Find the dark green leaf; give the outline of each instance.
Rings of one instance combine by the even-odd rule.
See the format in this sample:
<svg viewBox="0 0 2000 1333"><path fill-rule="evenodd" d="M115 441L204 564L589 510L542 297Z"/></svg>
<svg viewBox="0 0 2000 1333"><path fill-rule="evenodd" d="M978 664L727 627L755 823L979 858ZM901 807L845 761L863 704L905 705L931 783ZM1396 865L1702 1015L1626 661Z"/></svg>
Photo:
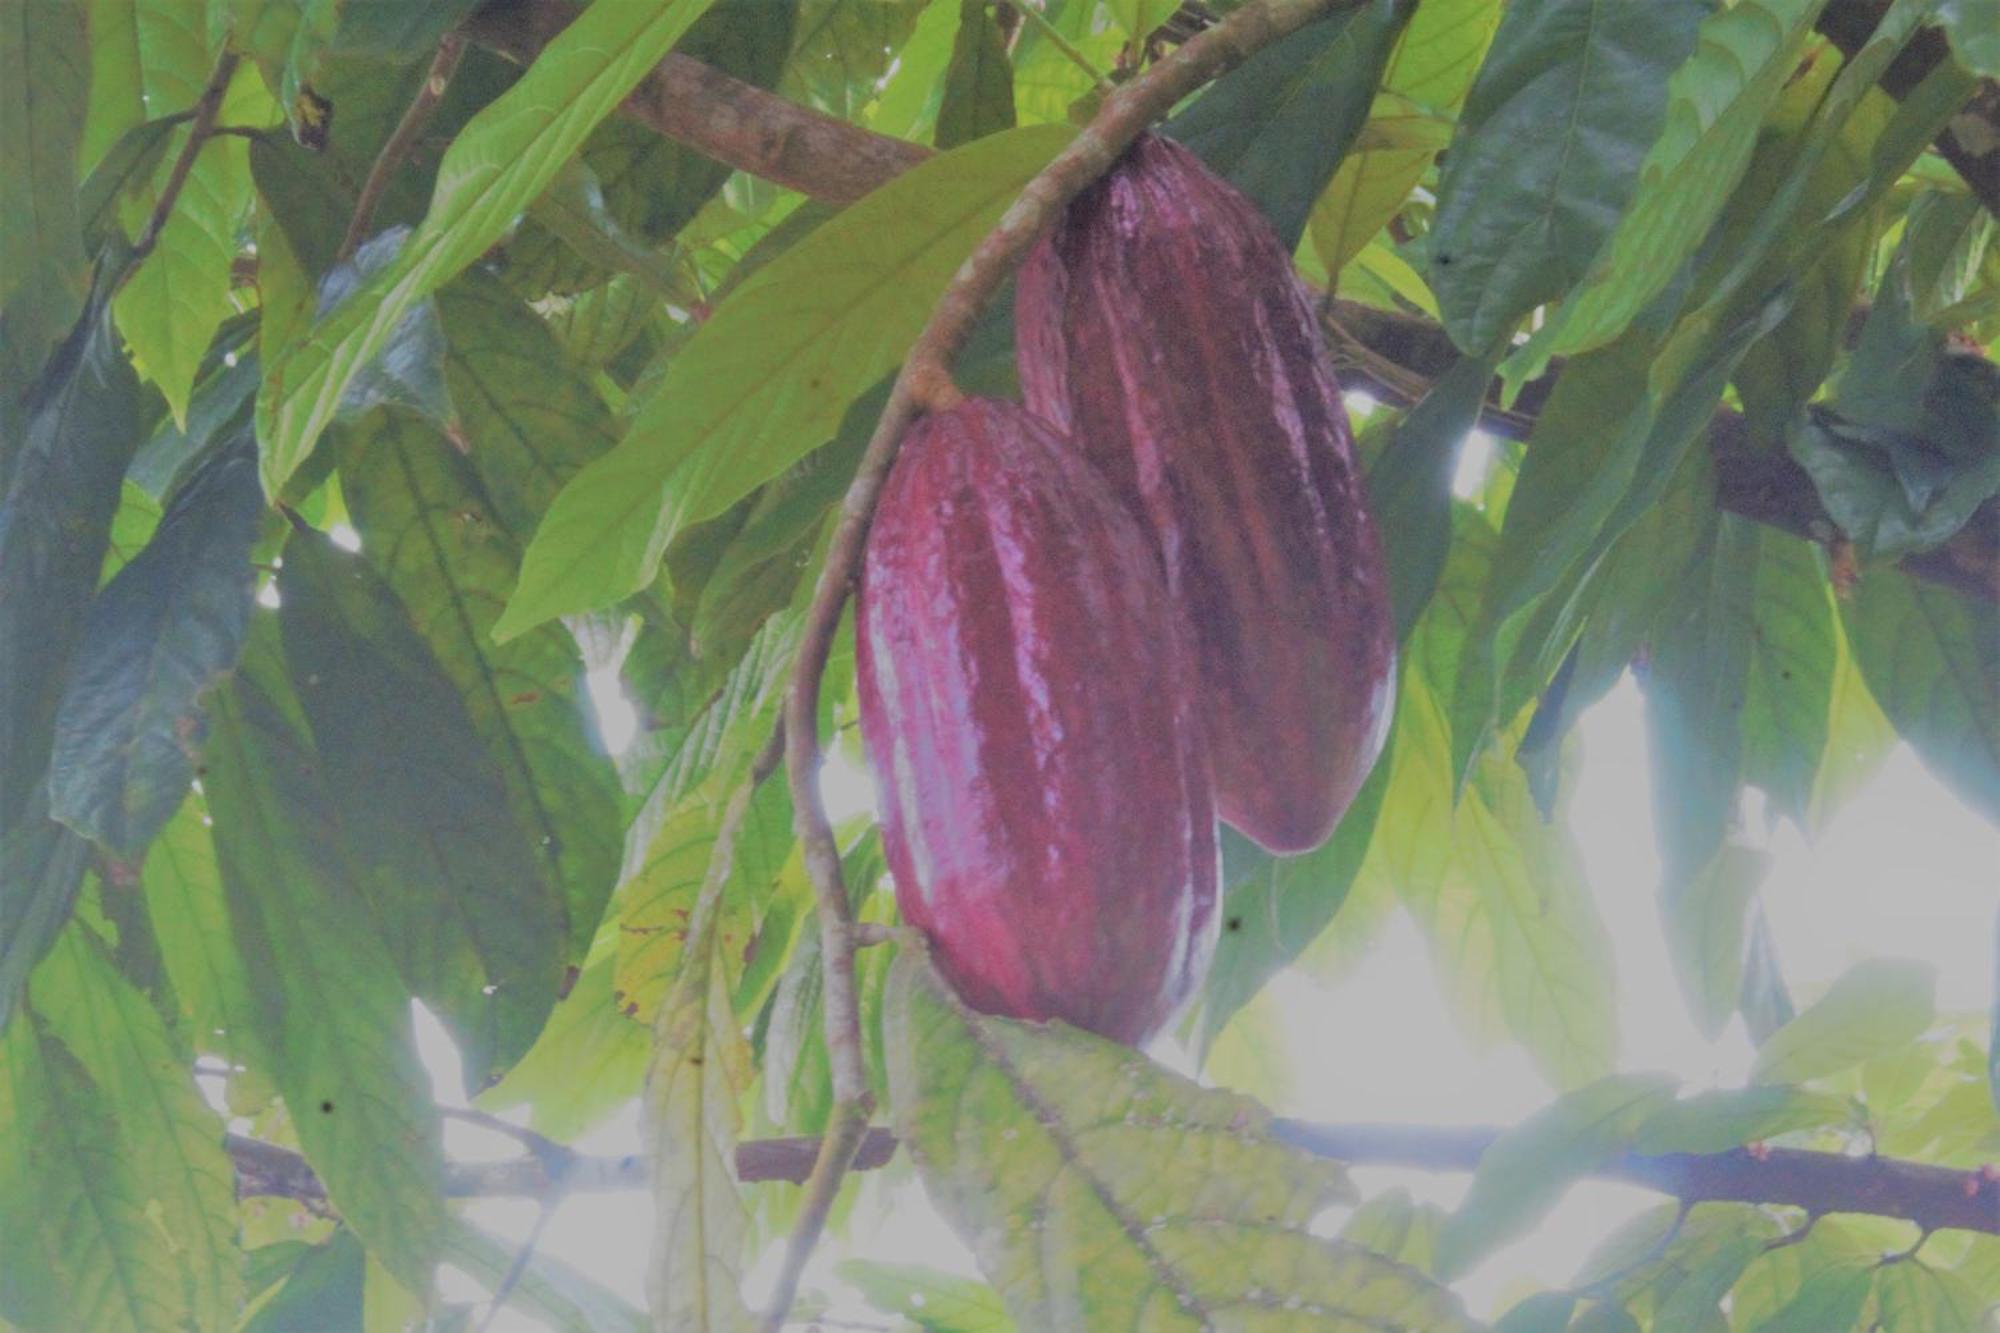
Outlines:
<svg viewBox="0 0 2000 1333"><path fill-rule="evenodd" d="M335 1329L362 1329L367 1256L353 1231L343 1228L324 1244L313 1246L298 1259L276 1295L243 1326L242 1333L328 1333Z"/></svg>
<svg viewBox="0 0 2000 1333"><path fill-rule="evenodd" d="M1827 743L1838 644L1830 588L1818 553L1808 541L1769 529L1760 534L1760 550L1755 569L1754 630L1749 679L1741 717L1743 778L1765 790L1777 810L1803 822Z"/></svg>
<svg viewBox="0 0 2000 1333"><path fill-rule="evenodd" d="M444 337L435 303L426 299L412 304L372 361L352 371L335 414L335 420L353 419L383 404L405 407L445 426L455 417L444 374ZM317 318L324 319L352 298L356 299L364 281L393 262L408 237L407 229L395 228L380 233L359 247L350 261L334 265L319 282Z"/></svg>
<svg viewBox="0 0 2000 1333"><path fill-rule="evenodd" d="M944 82L943 99L937 115L934 142L941 149L949 149L992 132L1013 127L1016 121L1013 91L1013 73L1004 36L984 0L961 0L959 24Z"/></svg>
<svg viewBox="0 0 2000 1333"><path fill-rule="evenodd" d="M196 462L232 440L246 435L250 428L250 409L260 373L253 340L258 331L256 321L247 319L233 328L226 326L211 348L207 373L195 384L184 428L167 416L142 444L127 470L126 479L156 500L164 501L180 475Z"/></svg>
<svg viewBox="0 0 2000 1333"><path fill-rule="evenodd" d="M255 1056L256 1024L249 978L234 948L225 894L204 802L198 797L188 800L154 840L140 873L144 902L189 1045L198 1051L217 1051L245 1057Z"/></svg>
<svg viewBox="0 0 2000 1333"><path fill-rule="evenodd" d="M118 224L119 208L124 199L152 185L155 171L183 118L172 117L149 120L126 131L90 172L80 190L78 207L83 235L93 249L104 242Z"/></svg>
<svg viewBox="0 0 2000 1333"><path fill-rule="evenodd" d="M1430 236L1431 280L1446 326L1459 346L1477 354L1500 346L1524 313L1577 284L1613 230L1639 182L1640 167L1665 124L1669 77L1693 52L1696 32L1709 6L1700 0L1673 0L1639 5L1605 4L1598 0L1534 0L1508 6L1460 117L1438 189L1438 213Z"/></svg>
<svg viewBox="0 0 2000 1333"><path fill-rule="evenodd" d="M1293 962L1322 932L1341 907L1367 853L1392 767L1386 759L1379 761L1329 839L1312 852L1297 856L1275 856L1228 829L1223 829L1223 879L1222 930L1204 989L1197 1046L1205 1050L1239 1009L1251 1000L1273 974Z"/></svg>
<svg viewBox="0 0 2000 1333"><path fill-rule="evenodd" d="M481 1087L528 1048L554 1003L565 951L567 920L561 890L515 812L501 768L474 728L467 701L411 623L408 610L371 566L314 532L301 531L288 542L278 583L284 651L311 733L348 862L383 923L390 952L413 991L436 1004L460 1041L469 1087Z"/></svg>
<svg viewBox="0 0 2000 1333"><path fill-rule="evenodd" d="M58 937L69 917L88 867L90 845L66 826L47 818L44 788L33 789L24 810L12 826L0 830L0 1029L4 1029L33 968Z"/></svg>
<svg viewBox="0 0 2000 1333"><path fill-rule="evenodd" d="M15 825L44 772L65 674L105 555L111 522L119 502L123 472L138 444L139 387L101 310L87 313L56 357L30 403L26 437L0 501L0 833Z"/></svg>
<svg viewBox="0 0 2000 1333"><path fill-rule="evenodd" d="M26 3L17 0L0 11L0 176L9 184L0 194L0 308L6 311L8 340L19 340L29 363L38 362L83 307L87 282L78 213L78 155L88 98L90 59L83 6L71 3Z"/></svg>
<svg viewBox="0 0 2000 1333"><path fill-rule="evenodd" d="M1269 220L1288 251L1299 243L1315 201L1366 121L1387 60L1413 6L1408 0L1369 0L1310 25L1255 54L1163 127L1166 133L1184 143L1253 201Z"/></svg>
<svg viewBox="0 0 2000 1333"><path fill-rule="evenodd" d="M1578 1302L1578 1297L1570 1292L1549 1291L1529 1296L1511 1308L1494 1326L1494 1333L1562 1333L1570 1327L1570 1317Z"/></svg>
<svg viewBox="0 0 2000 1333"><path fill-rule="evenodd" d="M1438 1244L1438 1270L1447 1278L1467 1272L1477 1261L1548 1213L1571 1182L1628 1149L1641 1126L1672 1098L1673 1081L1660 1076L1617 1075L1586 1085L1504 1133L1483 1155L1465 1202L1446 1224Z"/></svg>
<svg viewBox="0 0 2000 1333"><path fill-rule="evenodd" d="M439 39L478 6L479 0L349 0L339 8L340 18L329 49L330 53L379 60L409 62L427 59Z"/></svg>
<svg viewBox="0 0 2000 1333"><path fill-rule="evenodd" d="M1466 437L1478 423L1494 360L1463 356L1435 382L1422 400L1397 422L1368 475L1369 495L1382 535L1399 640L1406 640L1445 566L1451 535L1452 482Z"/></svg>
<svg viewBox="0 0 2000 1333"><path fill-rule="evenodd" d="M1842 619L1853 651L1870 690L1899 733L1946 783L1989 818L2000 818L2000 679L1993 671L1993 645L2000 642L2000 611L1995 605L1909 578L1884 566L1866 572L1853 596L1841 603Z"/></svg>
<svg viewBox="0 0 2000 1333"><path fill-rule="evenodd" d="M135 859L182 802L206 731L204 698L219 676L233 667L247 631L254 587L250 556L265 508L248 435L198 468L172 499L151 542L111 580L92 604L58 715L49 771L51 814L126 859Z"/></svg>
<svg viewBox="0 0 2000 1333"><path fill-rule="evenodd" d="M284 1098L302 1147L339 1212L405 1287L427 1290L443 1224L441 1128L431 1102L430 1082L416 1055L408 990L397 975L386 935L353 866L323 769L285 675L273 617L258 617L241 667L214 704L207 789L235 950L249 976L260 1061Z"/></svg>
<svg viewBox="0 0 2000 1333"><path fill-rule="evenodd" d="M1976 0L1941 0L1938 16L1949 36L1954 53L1967 68L1987 78L2000 78L2000 13Z"/></svg>

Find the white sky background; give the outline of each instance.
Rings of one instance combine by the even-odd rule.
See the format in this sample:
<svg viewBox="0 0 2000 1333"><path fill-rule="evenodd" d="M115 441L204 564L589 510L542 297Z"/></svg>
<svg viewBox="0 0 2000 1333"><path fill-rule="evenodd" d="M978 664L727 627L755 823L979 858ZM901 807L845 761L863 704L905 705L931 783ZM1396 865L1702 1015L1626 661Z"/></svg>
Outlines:
<svg viewBox="0 0 2000 1333"><path fill-rule="evenodd" d="M1928 773L1907 746L1900 746L1812 843L1787 823L1772 833L1764 901L1786 977L1801 1006L1850 964L1867 957L1915 957L1937 967L1940 1011L1982 1011L1993 996L1993 915L2000 898L2000 834ZM1376 941L1356 972L1330 987L1291 971L1271 983L1284 1016L1282 1061L1290 1085L1272 1110L1302 1119L1447 1124L1514 1124L1555 1095L1519 1049L1472 1050L1446 1010L1419 932L1400 917ZM1629 678L1582 718L1571 743L1582 747L1567 814L1615 954L1624 1070L1668 1070L1692 1087L1741 1085L1751 1058L1739 1019L1713 1044L1691 1026L1662 941L1654 894L1659 875L1640 694ZM1458 1286L1475 1316L1492 1317L1528 1289L1563 1284L1609 1230L1660 1198L1634 1186L1584 1184L1537 1232L1498 1254ZM637 1193L570 1198L544 1232L539 1246L641 1306L652 1220L649 1200ZM840 1295L831 1267L845 1256L917 1262L972 1275L971 1258L914 1187L887 1200L870 1180L850 1224L848 1241L823 1244L806 1280ZM1369 1167L1353 1173L1366 1194L1397 1184L1449 1208L1463 1196L1469 1177ZM463 1106L456 1054L440 1028L420 1012L420 1036L441 1100ZM525 1237L537 1211L532 1200L480 1201L467 1208L468 1219L503 1238ZM824 777L830 807L865 809L871 796L866 774L836 759ZM636 1104L577 1146L585 1152L620 1154L639 1151ZM493 1133L448 1121L446 1146L457 1157L500 1157L519 1149ZM609 739L632 723L611 681L591 681ZM543 1326L505 1310L491 1326L497 1333ZM858 1301L834 1313L878 1325L883 1319ZM446 1283L446 1296L468 1300L480 1292L469 1280ZM752 1268L752 1287L771 1278L769 1261Z"/></svg>

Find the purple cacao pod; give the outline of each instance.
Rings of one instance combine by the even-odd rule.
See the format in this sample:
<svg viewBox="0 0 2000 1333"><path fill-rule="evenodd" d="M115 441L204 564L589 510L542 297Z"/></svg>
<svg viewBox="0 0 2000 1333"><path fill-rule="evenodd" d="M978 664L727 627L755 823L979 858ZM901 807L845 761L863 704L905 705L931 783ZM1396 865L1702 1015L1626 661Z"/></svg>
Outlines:
<svg viewBox="0 0 2000 1333"><path fill-rule="evenodd" d="M857 667L862 733L876 777L884 842L903 918L927 935L935 964L969 1005L986 1012L1036 1020L1058 1018L1128 1044L1144 1041L1169 1019L1202 979L1215 942L1218 862L1214 815L1187 660L1157 557L1143 528L1078 452L1016 404L975 397L913 425L884 488L867 543L857 605Z"/></svg>
<svg viewBox="0 0 2000 1333"><path fill-rule="evenodd" d="M1203 721L1220 817L1270 850L1290 853L1315 847L1332 831L1380 754L1394 701L1395 642L1386 577L1346 414L1315 313L1279 240L1253 206L1180 144L1146 135L1113 171L1080 196L1031 253L1020 275L1016 306L1019 371L1026 403L1094 459L1157 538L1178 610L1193 634Z"/></svg>

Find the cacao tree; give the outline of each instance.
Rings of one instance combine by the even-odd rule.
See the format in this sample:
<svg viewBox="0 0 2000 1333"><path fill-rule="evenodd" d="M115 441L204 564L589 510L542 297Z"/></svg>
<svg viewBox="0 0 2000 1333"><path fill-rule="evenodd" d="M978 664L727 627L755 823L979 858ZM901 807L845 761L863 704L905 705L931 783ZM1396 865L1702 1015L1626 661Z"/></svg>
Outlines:
<svg viewBox="0 0 2000 1333"><path fill-rule="evenodd" d="M0 0L0 1331L916 1328L931 1330L1971 1330L2000 1328L2000 1007L1936 993L1934 958L1872 954L1832 979L1788 974L1770 848L1839 830L1843 802L1906 745L1947 798L2000 823L2000 3L1936 0ZM1315 986L1393 954L1402 930L1464 1031L1534 1071L1530 1114L1463 1095L1449 1126L1300 1115L1300 1077L1341 1031L1416 1032L1398 1013L1317 1007ZM1658 873L1591 876L1579 852L1585 718L1635 685L1643 701ZM1645 1192L1548 1282L1479 1287L1511 1246L1560 1226L1585 1180ZM1621 984L1715 1044L1676 1074L1621 1055ZM2000 969L1992 840L1943 930ZM606 1232L555 1255L580 1205L603 1195L643 1205L645 1253ZM1644 912L1673 976L1620 975L1604 921ZM1391 1167L1457 1177L1450 1207L1381 1174ZM1865 832L1900 867L1923 866L1915 827Z"/></svg>

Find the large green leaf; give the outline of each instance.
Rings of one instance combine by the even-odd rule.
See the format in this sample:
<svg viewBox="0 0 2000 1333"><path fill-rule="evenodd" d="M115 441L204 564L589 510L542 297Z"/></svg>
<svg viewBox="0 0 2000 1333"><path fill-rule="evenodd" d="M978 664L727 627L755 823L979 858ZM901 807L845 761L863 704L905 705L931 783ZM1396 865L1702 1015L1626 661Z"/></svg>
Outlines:
<svg viewBox="0 0 2000 1333"><path fill-rule="evenodd" d="M117 970L95 936L74 922L32 979L32 1003L46 1030L73 1054L96 1085L117 1128L120 1153L160 1228L154 1240L181 1276L184 1317L195 1328L224 1328L234 1319L242 1292L234 1168L222 1142L222 1121L203 1099L184 1056L149 999Z"/></svg>
<svg viewBox="0 0 2000 1333"><path fill-rule="evenodd" d="M588 962L564 999L556 1005L539 1040L497 1085L479 1095L479 1104L487 1108L524 1107L534 1129L559 1142L572 1142L616 1110L628 1105L641 1088L649 1059L649 1030L613 992L613 959L608 956Z"/></svg>
<svg viewBox="0 0 2000 1333"><path fill-rule="evenodd" d="M456 1217L446 1230L445 1259L495 1292L511 1281L509 1303L543 1320L556 1333L646 1333L654 1327L643 1314L589 1276L545 1253L533 1252L515 1274L520 1242L500 1240Z"/></svg>
<svg viewBox="0 0 2000 1333"><path fill-rule="evenodd" d="M1665 122L1639 169L1638 184L1609 238L1596 251L1583 286L1536 335L1526 359L1533 361L1539 351L1572 353L1610 343L1667 287L1716 221L1749 163L1759 127L1793 73L1825 0L1741 0L1702 18L1692 56L1674 70L1668 84Z"/></svg>
<svg viewBox="0 0 2000 1333"><path fill-rule="evenodd" d="M1940 0L1938 16L1949 36L1954 53L1967 68L1987 78L2000 78L2000 13L1976 0Z"/></svg>
<svg viewBox="0 0 2000 1333"><path fill-rule="evenodd" d="M112 303L118 326L142 375L160 387L176 420L185 425L191 389L214 333L236 309L230 289L239 228L253 193L246 139L220 135L202 145L152 253L132 272Z"/></svg>
<svg viewBox="0 0 2000 1333"><path fill-rule="evenodd" d="M923 5L861 0L799 0L794 30L793 48L778 90L790 99L804 102L843 120L857 121L876 96L880 79L891 69L897 54L916 24Z"/></svg>
<svg viewBox="0 0 2000 1333"><path fill-rule="evenodd" d="M1306 1229L1318 1212L1352 1194L1341 1168L1278 1142L1268 1112L1243 1096L1196 1086L1124 1047L1066 1027L982 1017L964 1008L919 954L904 954L892 972L885 1039L896 1126L915 1158L932 1201L958 1229L1017 1324L1034 1329L1108 1328L1197 1329L1232 1321L1298 1330L1415 1327L1439 1333L1472 1328L1454 1297L1416 1271L1342 1241L1322 1239Z"/></svg>
<svg viewBox="0 0 2000 1333"><path fill-rule="evenodd" d="M543 519L526 556L521 582L494 632L502 640L556 615L605 606L651 582L669 542L687 525L715 516L832 436L851 400L899 363L952 273L1027 182L1073 135L1066 126L1038 126L992 135L915 167L840 213L743 282L669 363L664 380L637 414L624 441L565 486Z"/></svg>
<svg viewBox="0 0 2000 1333"><path fill-rule="evenodd" d="M16 823L42 775L53 736L55 714L68 664L99 576L127 462L139 444L139 385L100 312L87 313L54 361L31 401L26 437L12 468L0 507L0 833Z"/></svg>
<svg viewBox="0 0 2000 1333"><path fill-rule="evenodd" d="M402 604L460 699L474 731L499 767L515 822L528 831L535 858L562 892L569 919L570 954L580 958L618 874L621 800L614 769L599 747L581 689L582 672L574 644L559 626L547 626L500 646L488 634L518 571L521 532L503 503L518 504L554 485L529 471L544 460L562 464L565 439L547 418L506 415L509 431L485 430L487 402L459 390L480 456L470 460L433 429L400 414L376 414L345 435L340 453L344 496L370 562ZM488 360L474 351L464 360L497 381L517 375L529 386L545 383L524 364ZM561 404L552 402L547 417L560 416Z"/></svg>
<svg viewBox="0 0 2000 1333"><path fill-rule="evenodd" d="M1438 213L1430 236L1431 280L1447 328L1461 348L1480 354L1502 342L1525 313L1579 283L1635 193L1646 155L1660 137L1667 114L1669 78L1687 60L1708 4L1693 0L1633 5L1604 0L1536 0L1509 5L1466 102L1439 186Z"/></svg>
<svg viewBox="0 0 2000 1333"><path fill-rule="evenodd" d="M267 371L257 413L265 489L275 495L309 454L353 376L382 350L403 314L481 255L548 183L597 123L612 111L707 7L707 0L656 0L590 8L553 40L519 82L488 106L455 138L438 171L431 210L394 262L295 343Z"/></svg>
<svg viewBox="0 0 2000 1333"><path fill-rule="evenodd" d="M235 950L249 975L258 1049L289 1110L300 1144L342 1216L411 1291L427 1291L443 1225L441 1127L431 1104L430 1082L417 1058L408 992L396 972L389 944L343 841L337 812L287 679L272 618L259 618L240 669L214 707L207 788Z"/></svg>
<svg viewBox="0 0 2000 1333"><path fill-rule="evenodd" d="M1992 1327L1987 1301L1959 1274L1910 1258L1886 1263L1876 1280L1880 1327L1884 1333L1982 1333Z"/></svg>
<svg viewBox="0 0 2000 1333"><path fill-rule="evenodd" d="M943 86L943 98L937 116L934 142L939 149L950 149L993 132L1013 127L1016 122L1013 88L1013 74L1004 34L982 0L961 0L959 24Z"/></svg>
<svg viewBox="0 0 2000 1333"><path fill-rule="evenodd" d="M1366 124L1313 209L1309 232L1323 268L1334 278L1411 199L1411 192L1429 168L1450 132L1450 120L1470 90L1503 13L1498 0L1430 0L1418 5L1387 63Z"/></svg>
<svg viewBox="0 0 2000 1333"><path fill-rule="evenodd" d="M44 789L36 788L14 826L0 830L0 1028L6 1025L35 965L60 934L82 886L88 865L90 845L66 826L47 818Z"/></svg>
<svg viewBox="0 0 2000 1333"><path fill-rule="evenodd" d="M1840 605L1851 648L1870 690L1901 735L1952 788L1991 819L2000 819L2000 683L1993 671L1992 645L2000 641L2000 612L1993 604L1921 583L1885 566L1867 571L1853 595Z"/></svg>
<svg viewBox="0 0 2000 1333"><path fill-rule="evenodd" d="M1753 1082L1798 1083L1840 1072L1872 1057L1896 1050L1919 1038L1934 1020L1934 969L1924 964L1874 959L1849 968L1822 997L1763 1043L1751 1072Z"/></svg>
<svg viewBox="0 0 2000 1333"><path fill-rule="evenodd" d="M206 728L203 699L219 677L234 665L249 624L254 573L249 560L265 506L256 476L254 447L245 435L236 447L208 458L176 493L150 543L121 569L93 602L58 715L50 766L50 799L53 815L125 858L136 859L184 798Z"/></svg>
<svg viewBox="0 0 2000 1333"><path fill-rule="evenodd" d="M88 97L90 58L82 5L13 0L0 9L0 166L7 188L0 192L0 308L6 315L8 341L19 341L27 364L36 364L82 308L86 285L78 215L79 153ZM0 480L5 478L5 453L0 451Z"/></svg>
<svg viewBox="0 0 2000 1333"><path fill-rule="evenodd" d="M152 929L189 1044L198 1051L222 1051L254 1057L257 1025L250 982L243 960L235 952L224 888L203 798L191 797L155 837L142 867L141 887Z"/></svg>
<svg viewBox="0 0 2000 1333"><path fill-rule="evenodd" d="M1414 6L1407 0L1369 0L1306 27L1250 57L1165 126L1165 132L1186 144L1248 197L1265 214L1288 251L1298 244L1315 201L1366 121L1386 61Z"/></svg>
<svg viewBox="0 0 2000 1333"><path fill-rule="evenodd" d="M1742 704L1743 777L1764 789L1778 810L1803 822L1827 744L1838 647L1830 588L1817 551L1809 542L1773 531L1761 533L1753 602L1754 634L1749 680Z"/></svg>
<svg viewBox="0 0 2000 1333"><path fill-rule="evenodd" d="M847 1260L836 1269L843 1280L860 1291L871 1305L886 1314L898 1314L921 1324L926 1333L1016 1333L997 1297L986 1284L915 1264Z"/></svg>
<svg viewBox="0 0 2000 1333"><path fill-rule="evenodd" d="M1447 1278L1464 1274L1482 1257L1547 1214L1571 1182L1626 1150L1646 1121L1672 1101L1673 1080L1657 1075L1617 1075L1584 1086L1505 1133L1483 1155L1466 1200L1446 1224L1438 1242L1438 1270Z"/></svg>
<svg viewBox="0 0 2000 1333"><path fill-rule="evenodd" d="M88 1329L95 1333L145 1333L183 1327L188 1305L177 1260L147 1208L146 1166L122 1149L115 1107L69 1052L29 1015L0 1028L0 1316L31 1330Z"/></svg>
<svg viewBox="0 0 2000 1333"><path fill-rule="evenodd" d="M278 583L284 651L311 733L348 862L383 923L390 952L413 991L436 1004L459 1039L469 1086L481 1087L531 1044L556 997L567 939L566 905L530 830L516 818L502 769L473 726L467 701L410 622L408 610L372 566L316 533L302 530L288 541Z"/></svg>

